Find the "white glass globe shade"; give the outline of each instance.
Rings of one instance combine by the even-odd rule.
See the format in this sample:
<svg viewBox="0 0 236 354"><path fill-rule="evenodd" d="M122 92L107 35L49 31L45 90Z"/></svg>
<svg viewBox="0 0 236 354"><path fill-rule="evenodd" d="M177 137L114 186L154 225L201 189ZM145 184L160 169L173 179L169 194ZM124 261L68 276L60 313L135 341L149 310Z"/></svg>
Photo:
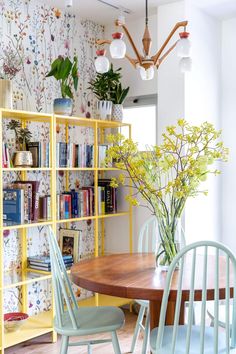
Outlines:
<svg viewBox="0 0 236 354"><path fill-rule="evenodd" d="M146 69L140 66L139 68L141 79L146 81L149 80L153 79L154 75L154 67L152 66L145 70Z"/></svg>
<svg viewBox="0 0 236 354"><path fill-rule="evenodd" d="M189 57L190 53L191 43L189 39L187 38L181 38L177 43L176 48L178 57Z"/></svg>
<svg viewBox="0 0 236 354"><path fill-rule="evenodd" d="M109 71L110 64L108 58L104 56L98 56L95 60L95 64L96 72L101 73L101 74L105 73Z"/></svg>
<svg viewBox="0 0 236 354"><path fill-rule="evenodd" d="M120 59L125 57L126 51L126 46L125 42L121 39L115 39L111 42L110 47L110 53L112 58L116 59Z"/></svg>
<svg viewBox="0 0 236 354"><path fill-rule="evenodd" d="M179 67L180 67L180 71L183 73L191 71L192 65L192 61L190 57L184 57L180 60Z"/></svg>

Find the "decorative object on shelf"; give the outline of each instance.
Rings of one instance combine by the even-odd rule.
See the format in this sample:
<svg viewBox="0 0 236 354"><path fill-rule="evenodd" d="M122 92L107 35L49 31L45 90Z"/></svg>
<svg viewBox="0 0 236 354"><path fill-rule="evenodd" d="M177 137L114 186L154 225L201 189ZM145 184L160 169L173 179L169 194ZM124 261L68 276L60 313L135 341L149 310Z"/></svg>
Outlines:
<svg viewBox="0 0 236 354"><path fill-rule="evenodd" d="M31 167L33 164L32 152L26 150L26 147L29 142L30 144L30 140L32 136L32 135L28 128L27 127L23 128L22 127L20 121L15 120L11 120L7 125L7 129L12 130L15 132L16 144L17 148L21 149L20 150L15 152L13 160L14 167Z"/></svg>
<svg viewBox="0 0 236 354"><path fill-rule="evenodd" d="M22 63L19 48L13 49L10 44L2 49L2 53L0 57L0 107L5 108L12 109L12 80L20 70Z"/></svg>
<svg viewBox="0 0 236 354"><path fill-rule="evenodd" d="M14 312L12 313L8 313L4 314L4 327L6 331L11 332L19 330L19 329L25 322L28 318L29 317L28 314L20 312Z"/></svg>
<svg viewBox="0 0 236 354"><path fill-rule="evenodd" d="M111 120L112 108L111 94L115 88L117 84L119 84L121 77L121 68L116 69L118 70L113 70L113 64L110 68L106 73L97 73L96 77L88 83L90 84L89 88L95 95L98 100L97 105L97 113L100 119L105 120Z"/></svg>
<svg viewBox="0 0 236 354"><path fill-rule="evenodd" d="M76 92L78 85L78 60L76 56L73 58L73 62L67 57L57 56L59 57L52 62L50 72L45 76L48 77L54 76L55 79L60 82L60 86L62 98L58 98L54 99L54 106L53 104L55 114L64 115L71 115L73 110L73 100L74 96L72 91L73 87Z"/></svg>
<svg viewBox="0 0 236 354"><path fill-rule="evenodd" d="M111 93L111 99L113 104L112 109L112 120L122 122L123 118L123 103L129 91L129 87L123 89L121 83L116 83L116 84L112 92Z"/></svg>
<svg viewBox="0 0 236 354"><path fill-rule="evenodd" d="M199 188L201 182L207 179L208 174L217 174L221 172L211 167L212 163L218 160L227 161L228 151L219 140L222 131L216 131L211 123L206 122L199 126L192 126L181 118L176 126L167 127L166 131L163 135L163 141L162 145L150 147L148 152L140 152L138 149L138 144L120 134L108 136L108 141L113 144L107 151L106 163L110 163L115 160L114 166L126 172L133 183L133 188L137 191L132 197L128 196L127 199L132 205L140 205L135 197L138 191L147 203L147 207L151 210L152 214L156 216L158 221L159 235L161 240L156 257L157 264L167 268L170 264L178 251L179 240L175 239L178 221L181 216L187 200L190 196L194 197L202 193L206 195L208 191L203 188ZM118 178L113 178L111 186L116 187L120 184L125 185L127 175L121 173Z"/></svg>
<svg viewBox="0 0 236 354"><path fill-rule="evenodd" d="M63 256L73 256L73 261L76 262L79 260L79 244L80 230L70 229L66 229L62 228L59 230L60 240L60 248Z"/></svg>
<svg viewBox="0 0 236 354"><path fill-rule="evenodd" d="M189 57L190 43L188 39L189 33L186 32L187 21L178 22L174 27L160 48L155 55L151 56L150 51L152 41L148 26L148 0L146 0L145 32L142 39L144 56L140 54L127 27L126 28L124 16L120 16L115 22L115 25L121 27L125 33L137 58L133 58L126 54L126 45L122 38L123 38L123 33L119 32L112 33L113 40L96 40L98 45L110 44L110 53L112 58L117 59L126 57L134 68L138 69L142 80L151 80L154 76L154 68L158 68L173 49L178 45L178 56L181 56L181 67L181 71L188 71L190 68L191 60ZM104 55L99 58L99 66L96 68L98 72L103 72L108 71L109 67L108 60ZM167 47L173 36L180 27L184 27L184 31L180 33L180 39L169 47ZM94 65L96 65L97 58Z"/></svg>

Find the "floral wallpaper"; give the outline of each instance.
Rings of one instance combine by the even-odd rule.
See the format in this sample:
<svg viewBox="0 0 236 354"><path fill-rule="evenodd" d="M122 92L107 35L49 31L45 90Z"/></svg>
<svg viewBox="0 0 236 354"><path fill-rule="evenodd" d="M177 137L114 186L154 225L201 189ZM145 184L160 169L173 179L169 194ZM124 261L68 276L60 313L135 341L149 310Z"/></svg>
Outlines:
<svg viewBox="0 0 236 354"><path fill-rule="evenodd" d="M51 7L35 0L0 0L0 61L4 55L4 50L17 51L20 56L20 69L13 81L13 102L14 108L41 112L52 112L52 103L54 98L60 97L60 91L57 82L52 78L45 78L51 63L58 55L69 56L78 56L79 79L78 91L75 96L74 114L90 118L94 113L95 100L92 94L87 89L88 83L95 73L93 63L96 49L95 42L97 38L102 38L104 33L104 27L88 20L82 20L76 14L66 13L59 9ZM21 258L22 247L20 234L16 230L4 233L4 256L5 282L10 283L20 278ZM28 293L28 314L34 314L51 308L51 281L38 282L34 274L30 274L34 281L27 287ZM27 235L28 244L27 251L29 256L49 253L46 227L36 227L28 230ZM81 236L79 254L81 258L92 257L94 250L94 222L71 223L72 228L81 229ZM17 311L21 309L22 299L22 288L9 288L4 295L4 308L5 312ZM70 127L70 141L78 141L82 143L93 143L93 130L89 128ZM32 141L49 141L49 126L44 123L29 123L28 126L33 135ZM40 195L50 194L50 172L30 172L27 177L32 180L40 180ZM71 188L93 184L93 173L70 173L69 184ZM6 132L4 124L3 131L3 139L7 142L11 152L15 150L15 139L12 133ZM5 184L20 178L20 174L7 172L3 175ZM65 176L61 172L58 176L57 189L65 190ZM57 141L63 141L65 136L65 129L60 124L57 128ZM75 288L76 295L82 298L92 295L89 291Z"/></svg>

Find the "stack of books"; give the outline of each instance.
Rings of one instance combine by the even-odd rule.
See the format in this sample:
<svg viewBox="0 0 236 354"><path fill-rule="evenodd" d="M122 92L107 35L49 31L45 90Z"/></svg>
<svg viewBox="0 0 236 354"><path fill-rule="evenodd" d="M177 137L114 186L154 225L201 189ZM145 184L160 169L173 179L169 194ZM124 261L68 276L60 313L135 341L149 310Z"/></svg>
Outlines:
<svg viewBox="0 0 236 354"><path fill-rule="evenodd" d="M77 191L73 190L68 191L61 194L57 194L57 219L66 219L82 217L88 216L92 216L94 213L94 187L83 187Z"/></svg>
<svg viewBox="0 0 236 354"><path fill-rule="evenodd" d="M72 168L77 167L84 168L84 167L88 168L93 167L94 161L94 146L89 144L78 144L59 142L56 147L57 151L56 156L57 158L56 163L57 167L62 168Z"/></svg>
<svg viewBox="0 0 236 354"><path fill-rule="evenodd" d="M19 224L32 221L37 222L39 218L39 189L40 181L15 181L7 186L7 188L3 189L3 218L4 222L11 222Z"/></svg>
<svg viewBox="0 0 236 354"><path fill-rule="evenodd" d="M13 167L13 164L11 158L10 159L9 149L6 143L3 142L2 145L2 167L4 168L8 168Z"/></svg>
<svg viewBox="0 0 236 354"><path fill-rule="evenodd" d="M111 179L99 179L98 182L98 212L99 214L112 213L116 213L117 211L117 188L110 187Z"/></svg>
<svg viewBox="0 0 236 354"><path fill-rule="evenodd" d="M48 142L31 142L27 144L27 150L31 152L32 154L33 159L33 163L32 167L38 167L49 168L50 166L50 143Z"/></svg>
<svg viewBox="0 0 236 354"><path fill-rule="evenodd" d="M50 256L34 256L32 257L28 257L28 268L45 271L51 272L51 267ZM63 259L66 269L70 268L73 264L73 256L71 255L62 255Z"/></svg>

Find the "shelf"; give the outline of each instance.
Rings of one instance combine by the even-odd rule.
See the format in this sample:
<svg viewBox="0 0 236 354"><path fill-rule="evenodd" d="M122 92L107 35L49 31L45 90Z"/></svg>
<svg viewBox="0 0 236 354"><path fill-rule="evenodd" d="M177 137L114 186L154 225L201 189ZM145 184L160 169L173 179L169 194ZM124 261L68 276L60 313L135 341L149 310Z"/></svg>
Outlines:
<svg viewBox="0 0 236 354"><path fill-rule="evenodd" d="M33 112L25 111L21 111L6 109L1 109L2 118L6 118L10 119L14 118L15 119L25 120L27 121L32 120L38 122L42 122L40 121L46 122L50 122L52 117L52 115L44 113Z"/></svg>
<svg viewBox="0 0 236 354"><path fill-rule="evenodd" d="M113 296L98 294L97 295L83 300L78 301L78 305L82 307L85 306L116 306L118 307L131 303L133 300L125 298L113 297Z"/></svg>
<svg viewBox="0 0 236 354"><path fill-rule="evenodd" d="M57 123L62 124L74 125L87 126L93 128L95 127L95 123L97 123L99 129L100 128L110 128L126 126L131 126L131 124L119 122L104 120L94 119L90 119L83 117L77 117L67 116L55 115L56 121Z"/></svg>
<svg viewBox="0 0 236 354"><path fill-rule="evenodd" d="M127 215L129 214L128 210L127 212L123 212L107 214L103 214L95 216L88 216L76 218L65 219L57 220L56 223L76 222L80 221L93 220L98 218L99 219L113 217L115 217Z"/></svg>
<svg viewBox="0 0 236 354"><path fill-rule="evenodd" d="M26 321L20 328L18 331L10 332L5 332L5 348L7 348L17 344L25 341L42 335L53 331L52 322L52 313L53 312L50 311L46 312L42 312L35 316L29 317Z"/></svg>
<svg viewBox="0 0 236 354"><path fill-rule="evenodd" d="M10 230L26 228L30 228L34 227L43 226L51 225L53 223L52 220L47 220L45 221L41 220L43 221L32 222L21 224L15 224L12 222L7 223L3 222L3 230Z"/></svg>
<svg viewBox="0 0 236 354"><path fill-rule="evenodd" d="M97 167L99 168L91 167L93 168L79 167L69 167L65 168L61 167L60 168L56 168L56 171L111 171L115 170L115 171L119 170L118 168L108 167L109 168L105 168Z"/></svg>
<svg viewBox="0 0 236 354"><path fill-rule="evenodd" d="M5 172L20 172L25 171L30 172L34 171L38 172L45 171L52 171L52 168L30 168L32 167L25 168L21 167L23 168L11 167L13 168L2 168L2 171Z"/></svg>
<svg viewBox="0 0 236 354"><path fill-rule="evenodd" d="M3 290L8 289L23 285L32 283L35 281L41 281L46 280L51 278L51 273L49 272L37 270L30 269L26 269L26 270L22 272L21 270L15 271L11 271L4 273L4 285Z"/></svg>

